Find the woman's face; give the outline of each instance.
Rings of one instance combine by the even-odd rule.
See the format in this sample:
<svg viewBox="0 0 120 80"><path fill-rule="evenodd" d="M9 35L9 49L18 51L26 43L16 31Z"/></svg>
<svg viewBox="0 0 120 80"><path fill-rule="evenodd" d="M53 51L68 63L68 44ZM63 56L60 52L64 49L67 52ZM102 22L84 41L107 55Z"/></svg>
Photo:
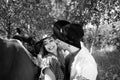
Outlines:
<svg viewBox="0 0 120 80"><path fill-rule="evenodd" d="M45 48L48 52L55 53L56 53L57 49L57 45L54 38L52 37L48 37L50 38L47 38L43 41Z"/></svg>

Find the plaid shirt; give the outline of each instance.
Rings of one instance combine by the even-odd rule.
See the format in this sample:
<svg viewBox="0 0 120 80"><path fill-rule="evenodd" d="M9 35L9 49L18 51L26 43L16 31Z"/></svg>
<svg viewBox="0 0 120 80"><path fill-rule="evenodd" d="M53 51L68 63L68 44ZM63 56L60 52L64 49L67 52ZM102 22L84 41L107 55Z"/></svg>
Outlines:
<svg viewBox="0 0 120 80"><path fill-rule="evenodd" d="M54 74L56 78L56 80L64 80L64 73L61 67L61 63L59 61L56 56L52 55L49 55L45 57L42 62L42 67L41 65L42 68L41 75L44 75L44 71L46 68L50 68L51 70Z"/></svg>

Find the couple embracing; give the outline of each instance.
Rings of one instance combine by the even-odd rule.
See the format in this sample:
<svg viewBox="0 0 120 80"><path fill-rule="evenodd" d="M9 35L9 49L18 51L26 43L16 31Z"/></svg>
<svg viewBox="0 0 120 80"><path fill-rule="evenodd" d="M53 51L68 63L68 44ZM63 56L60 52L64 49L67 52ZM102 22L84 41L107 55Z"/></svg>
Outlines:
<svg viewBox="0 0 120 80"><path fill-rule="evenodd" d="M93 57L89 52L87 48L85 47L83 42L82 41L84 34L83 28L83 24L79 24L71 23L67 21L62 20L58 20L60 21L55 22L53 29L53 35L45 35L41 41L40 42L41 46L40 50L40 54L43 60L42 59L42 63L41 68L42 66L41 74L44 75L44 80L96 80L97 74L98 74L97 69L97 65L94 58ZM70 53L66 53L67 50Z"/></svg>

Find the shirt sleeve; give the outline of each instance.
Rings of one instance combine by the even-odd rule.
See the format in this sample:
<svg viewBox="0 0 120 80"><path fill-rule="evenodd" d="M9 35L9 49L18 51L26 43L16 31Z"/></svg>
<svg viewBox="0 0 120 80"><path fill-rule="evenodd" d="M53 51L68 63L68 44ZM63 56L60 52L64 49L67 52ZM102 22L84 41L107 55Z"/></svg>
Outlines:
<svg viewBox="0 0 120 80"><path fill-rule="evenodd" d="M97 74L98 74L97 69L97 65L94 58L89 52L87 49L87 47L86 49L82 43L81 49L77 55L75 56L74 61L72 64L71 71L71 80L96 80Z"/></svg>
<svg viewBox="0 0 120 80"><path fill-rule="evenodd" d="M45 65L42 69L43 77L44 75L44 71L49 68L53 73L55 75L56 79L57 80L63 80L64 78L64 74L61 68L61 63L59 62L57 57L54 56L46 58L48 59L47 64L45 64Z"/></svg>
<svg viewBox="0 0 120 80"><path fill-rule="evenodd" d="M55 75L56 70L55 72L57 65L58 67L58 62L56 58L52 57L48 57L44 59L43 59L42 64L41 68L42 66L42 72L41 70L42 74L44 74L44 70L47 68L51 69L51 70Z"/></svg>
<svg viewBox="0 0 120 80"><path fill-rule="evenodd" d="M56 73L56 70L58 66L59 68L59 63L57 59L54 58L53 57L50 61L49 67L54 74Z"/></svg>
<svg viewBox="0 0 120 80"><path fill-rule="evenodd" d="M82 77L83 77L89 80L96 80L97 74L97 70L96 66L92 64L88 64L86 67L85 65L82 71Z"/></svg>
<svg viewBox="0 0 120 80"><path fill-rule="evenodd" d="M96 80L97 74L98 74L97 69L96 63L95 65L94 62L91 60L87 58L89 57L85 58L84 60L84 57L82 61L83 65L79 65L79 67L81 67L79 71L78 69L78 73L75 77L76 80Z"/></svg>

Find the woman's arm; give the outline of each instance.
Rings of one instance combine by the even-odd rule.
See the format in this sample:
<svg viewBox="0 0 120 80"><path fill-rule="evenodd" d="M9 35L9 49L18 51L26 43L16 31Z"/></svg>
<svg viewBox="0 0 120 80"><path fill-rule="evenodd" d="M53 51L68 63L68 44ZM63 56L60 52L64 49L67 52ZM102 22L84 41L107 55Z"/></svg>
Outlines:
<svg viewBox="0 0 120 80"><path fill-rule="evenodd" d="M48 68L46 68L44 72L45 73L44 78L44 80L56 80L56 78L53 72Z"/></svg>

